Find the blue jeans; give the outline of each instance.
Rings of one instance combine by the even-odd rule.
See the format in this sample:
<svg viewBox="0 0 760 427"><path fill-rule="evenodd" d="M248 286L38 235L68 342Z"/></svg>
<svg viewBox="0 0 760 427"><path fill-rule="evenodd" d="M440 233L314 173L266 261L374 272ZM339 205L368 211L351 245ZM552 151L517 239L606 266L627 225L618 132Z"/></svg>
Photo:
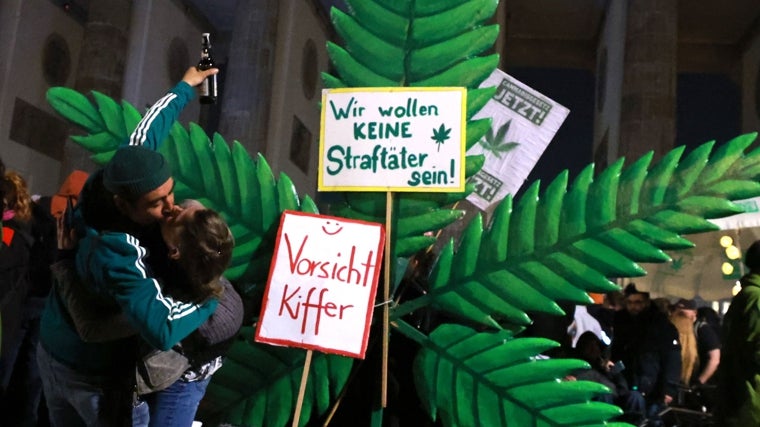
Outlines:
<svg viewBox="0 0 760 427"><path fill-rule="evenodd" d="M207 387L212 377L209 377L204 380L189 382L178 380L166 389L144 396L144 400L148 403L150 414L150 427L188 427L192 426L198 406L205 393Z"/></svg>
<svg viewBox="0 0 760 427"><path fill-rule="evenodd" d="M38 344L37 353L37 359L45 397L52 427L75 427L130 426L132 422L132 412L131 392L125 386L125 379L112 376L101 376L85 374L74 370L54 359L42 346Z"/></svg>
<svg viewBox="0 0 760 427"><path fill-rule="evenodd" d="M135 404L132 411L132 427L148 427L150 418L149 410L148 405L144 400L140 402Z"/></svg>

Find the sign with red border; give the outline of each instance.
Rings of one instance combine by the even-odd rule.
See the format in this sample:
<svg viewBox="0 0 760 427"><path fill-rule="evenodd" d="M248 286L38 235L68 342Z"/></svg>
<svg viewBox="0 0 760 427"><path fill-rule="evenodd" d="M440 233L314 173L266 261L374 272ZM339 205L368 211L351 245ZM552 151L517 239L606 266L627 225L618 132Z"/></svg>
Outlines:
<svg viewBox="0 0 760 427"><path fill-rule="evenodd" d="M385 232L381 224L343 218L290 211L285 211L282 216L260 316L254 340L264 343L296 347L359 358L364 358L372 316L377 285L382 267L381 263Z"/></svg>

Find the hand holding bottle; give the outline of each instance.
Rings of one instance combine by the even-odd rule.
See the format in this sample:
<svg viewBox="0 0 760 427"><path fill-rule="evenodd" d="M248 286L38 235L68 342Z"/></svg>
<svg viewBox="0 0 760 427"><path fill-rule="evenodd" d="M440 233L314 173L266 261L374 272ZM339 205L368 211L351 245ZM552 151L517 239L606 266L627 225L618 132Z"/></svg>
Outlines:
<svg viewBox="0 0 760 427"><path fill-rule="evenodd" d="M196 87L206 80L207 77L213 75L217 74L220 70L217 68L212 68L204 70L200 70L195 66L191 66L185 73L182 80L192 87Z"/></svg>

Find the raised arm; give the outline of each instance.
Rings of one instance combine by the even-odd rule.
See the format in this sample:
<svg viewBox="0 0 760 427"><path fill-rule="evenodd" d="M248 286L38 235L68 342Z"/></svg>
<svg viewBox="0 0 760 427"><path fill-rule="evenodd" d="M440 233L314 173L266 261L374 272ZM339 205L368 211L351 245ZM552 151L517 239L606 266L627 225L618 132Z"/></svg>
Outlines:
<svg viewBox="0 0 760 427"><path fill-rule="evenodd" d="M130 136L127 145L143 145L156 151L167 137L175 121L188 102L193 99L195 92L194 87L198 85L208 76L218 72L217 68L201 71L191 66L186 72L182 80L166 94L153 104Z"/></svg>

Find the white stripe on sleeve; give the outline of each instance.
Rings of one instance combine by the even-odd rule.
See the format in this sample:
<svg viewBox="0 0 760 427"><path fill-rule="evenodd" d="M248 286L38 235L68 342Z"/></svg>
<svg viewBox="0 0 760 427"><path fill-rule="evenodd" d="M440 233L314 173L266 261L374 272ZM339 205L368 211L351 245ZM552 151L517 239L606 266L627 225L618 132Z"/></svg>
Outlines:
<svg viewBox="0 0 760 427"><path fill-rule="evenodd" d="M129 145L144 145L147 136L147 132L153 122L163 109L167 107L177 96L175 93L167 93L164 97L160 98L148 111L141 121L140 121L130 137Z"/></svg>

